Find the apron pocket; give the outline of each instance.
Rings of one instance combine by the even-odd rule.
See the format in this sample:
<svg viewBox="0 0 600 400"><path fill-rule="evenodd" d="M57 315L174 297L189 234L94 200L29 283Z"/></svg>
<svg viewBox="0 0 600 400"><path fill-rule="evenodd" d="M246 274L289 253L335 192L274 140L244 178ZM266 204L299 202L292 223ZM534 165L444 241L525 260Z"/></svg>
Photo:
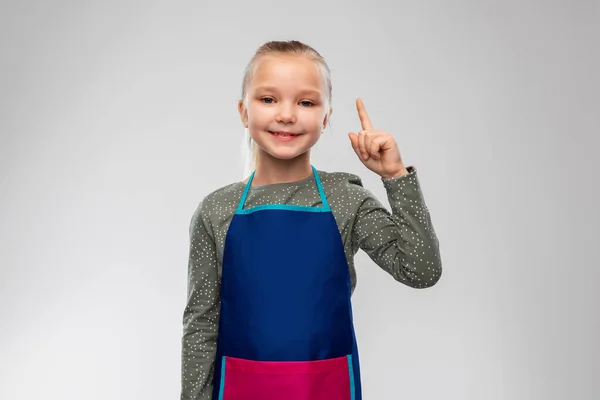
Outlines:
<svg viewBox="0 0 600 400"><path fill-rule="evenodd" d="M351 355L324 360L293 362L271 362L255 361L229 357L223 357L222 362L220 400L354 400L354 380L352 368L352 360Z"/></svg>

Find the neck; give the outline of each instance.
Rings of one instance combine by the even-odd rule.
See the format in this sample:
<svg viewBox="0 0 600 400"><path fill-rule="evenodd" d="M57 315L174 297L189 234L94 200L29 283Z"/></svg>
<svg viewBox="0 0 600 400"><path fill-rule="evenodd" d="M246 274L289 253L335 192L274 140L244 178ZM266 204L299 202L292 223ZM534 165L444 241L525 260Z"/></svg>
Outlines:
<svg viewBox="0 0 600 400"><path fill-rule="evenodd" d="M313 174L311 166L309 152L307 152L293 159L287 160L278 159L263 152L262 151L257 160L257 168L253 179L252 186L259 186L271 184L296 182L307 178Z"/></svg>

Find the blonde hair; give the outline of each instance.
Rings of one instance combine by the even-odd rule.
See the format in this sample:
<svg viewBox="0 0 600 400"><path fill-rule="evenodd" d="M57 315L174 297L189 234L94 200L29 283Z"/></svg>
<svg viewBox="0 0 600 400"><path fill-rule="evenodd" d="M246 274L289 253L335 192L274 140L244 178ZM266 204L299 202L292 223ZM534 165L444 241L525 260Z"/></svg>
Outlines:
<svg viewBox="0 0 600 400"><path fill-rule="evenodd" d="M326 91L326 109L330 108L332 97L332 93L331 74L328 65L323 57L312 47L299 41L293 40L288 41L270 41L265 43L258 48L246 67L243 79L241 93L241 98L245 108L247 105L247 91L250 83L255 74L258 63L261 57L268 55L293 55L304 56L316 62L321 71L324 80ZM244 140L242 144L242 151L245 158L245 164L244 177L248 176L257 166L257 146L250 136L246 127Z"/></svg>

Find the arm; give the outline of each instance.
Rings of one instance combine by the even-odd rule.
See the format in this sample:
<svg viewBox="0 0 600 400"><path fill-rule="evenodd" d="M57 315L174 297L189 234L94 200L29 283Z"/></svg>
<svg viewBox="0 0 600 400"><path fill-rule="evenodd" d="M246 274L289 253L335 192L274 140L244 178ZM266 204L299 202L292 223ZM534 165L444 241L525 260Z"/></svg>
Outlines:
<svg viewBox="0 0 600 400"><path fill-rule="evenodd" d="M181 372L181 400L210 400L212 396L212 381L216 350L219 308L218 262L216 248L210 227L202 217L202 203L195 212L190 225L190 239L188 269L188 288L187 301L183 316L183 326Z"/></svg>
<svg viewBox="0 0 600 400"><path fill-rule="evenodd" d="M352 234L355 253L360 248L378 265L400 282L414 288L426 288L435 285L441 277L442 269L438 240L431 222L430 215L421 192L419 182L414 167L408 167L408 174L396 178L382 179L392 211L392 214L369 192L363 189L365 195L357 214Z"/></svg>

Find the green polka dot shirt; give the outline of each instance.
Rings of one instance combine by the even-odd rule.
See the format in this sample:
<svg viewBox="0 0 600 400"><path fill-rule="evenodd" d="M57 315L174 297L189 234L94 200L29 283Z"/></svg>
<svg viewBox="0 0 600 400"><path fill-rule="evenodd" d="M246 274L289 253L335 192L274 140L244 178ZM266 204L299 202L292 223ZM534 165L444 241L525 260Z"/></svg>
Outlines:
<svg viewBox="0 0 600 400"><path fill-rule="evenodd" d="M442 269L438 240L432 224L431 217L423 197L416 169L412 166L407 168L409 173L401 177L381 180L387 194L389 210L364 186L358 176L347 173L318 171L326 196L342 237L351 280L351 288L353 293L357 282L354 258L359 249L364 251L376 265L383 269L397 281L411 288L427 288L436 284L441 277ZM188 270L188 294L183 316L181 391L181 400L210 400L212 395L212 380L215 362L220 300L219 294L224 244L228 228L245 188L244 182L237 182L218 189L207 195L200 203L193 214L189 229L190 238ZM280 183L250 188L244 208L267 204L281 204L319 207L321 203L314 176L292 183Z"/></svg>

